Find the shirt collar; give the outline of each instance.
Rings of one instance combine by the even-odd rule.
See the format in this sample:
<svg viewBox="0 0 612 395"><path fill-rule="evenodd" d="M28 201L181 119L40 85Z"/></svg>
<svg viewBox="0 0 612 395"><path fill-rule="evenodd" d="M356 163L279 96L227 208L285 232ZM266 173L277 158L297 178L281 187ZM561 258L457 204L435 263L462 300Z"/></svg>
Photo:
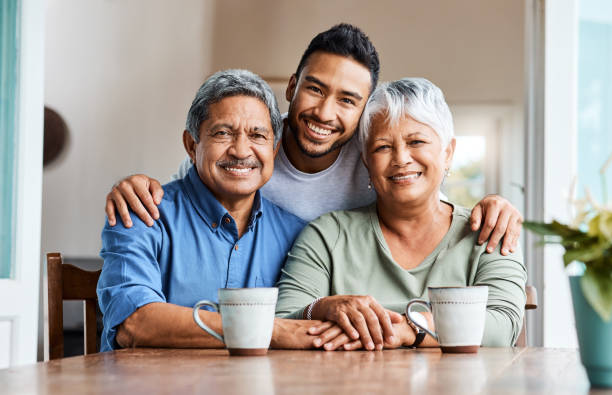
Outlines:
<svg viewBox="0 0 612 395"><path fill-rule="evenodd" d="M200 178L197 172L195 165L192 166L183 180L187 188L187 193L192 203L200 215L211 229L216 232L224 219L231 216L225 207L219 202ZM256 191L248 227L251 231L256 222L262 215L263 206L260 191Z"/></svg>

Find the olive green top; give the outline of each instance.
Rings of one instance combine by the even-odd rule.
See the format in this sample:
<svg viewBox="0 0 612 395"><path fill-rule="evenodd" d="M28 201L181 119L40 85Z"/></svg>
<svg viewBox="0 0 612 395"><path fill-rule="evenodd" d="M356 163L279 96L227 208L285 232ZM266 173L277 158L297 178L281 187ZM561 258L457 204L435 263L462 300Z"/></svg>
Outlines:
<svg viewBox="0 0 612 395"><path fill-rule="evenodd" d="M502 256L498 246L493 253L485 253L486 244L477 245L478 232L471 231L469 224L470 210L454 205L450 228L434 251L413 269L404 269L395 262L382 233L375 204L357 209L332 212L320 217L306 226L291 249L279 281L279 296L276 312L277 316L289 318L301 318L304 309L316 298L332 295L371 295L387 309L403 313L408 300L415 298L428 299L427 287L452 286L489 285L485 330L482 345L487 346L508 346L513 345L521 329L526 297L525 286L527 275L521 252L516 252L507 256Z"/></svg>

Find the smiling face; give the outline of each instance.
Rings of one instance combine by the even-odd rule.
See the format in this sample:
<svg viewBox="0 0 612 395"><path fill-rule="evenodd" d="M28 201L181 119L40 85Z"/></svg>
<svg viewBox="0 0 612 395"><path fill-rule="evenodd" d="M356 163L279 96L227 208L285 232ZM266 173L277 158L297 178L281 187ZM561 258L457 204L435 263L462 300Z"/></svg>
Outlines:
<svg viewBox="0 0 612 395"><path fill-rule="evenodd" d="M313 158L323 157L345 144L352 136L356 129L362 112L370 92L371 78L369 69L349 57L323 52L314 52L309 58L298 79L293 75L289 83L286 93L286 97L290 102L288 117L288 122L297 145L303 154Z"/></svg>
<svg viewBox="0 0 612 395"><path fill-rule="evenodd" d="M443 179L445 170L450 167L455 145L455 139L451 140L447 147L442 147L441 140L436 132L429 126L419 122L406 115L401 118L397 125L390 126L383 115L378 114L372 120L370 133L365 152L365 160L373 186L377 192L378 200L392 204L417 204L425 202L431 199L438 199L438 192Z"/></svg>
<svg viewBox="0 0 612 395"><path fill-rule="evenodd" d="M186 130L183 135L184 145L197 170L200 177L216 198L227 208L227 204L240 199L253 198L256 191L268 181L272 174L274 155L274 136L269 111L265 104L257 98L246 96L231 96L209 105L209 118L200 124L200 142L196 143Z"/></svg>

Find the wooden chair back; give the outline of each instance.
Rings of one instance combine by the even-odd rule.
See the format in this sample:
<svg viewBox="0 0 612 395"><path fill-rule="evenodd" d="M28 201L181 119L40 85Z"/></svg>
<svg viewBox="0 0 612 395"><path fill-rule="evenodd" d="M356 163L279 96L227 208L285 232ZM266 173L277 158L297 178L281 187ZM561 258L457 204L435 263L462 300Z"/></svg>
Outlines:
<svg viewBox="0 0 612 395"><path fill-rule="evenodd" d="M96 334L96 310L97 302L96 287L101 271L86 271L69 264L63 264L63 259L60 253L47 253L48 294L49 359L64 358L63 313L63 300L83 300L84 310L84 354L90 354L98 352Z"/></svg>
<svg viewBox="0 0 612 395"><path fill-rule="evenodd" d="M525 310L532 310L537 308L537 291L534 286L526 285L526 299ZM526 317L526 313L523 319L523 323L521 332L518 337L515 345L518 347L527 347L527 336Z"/></svg>

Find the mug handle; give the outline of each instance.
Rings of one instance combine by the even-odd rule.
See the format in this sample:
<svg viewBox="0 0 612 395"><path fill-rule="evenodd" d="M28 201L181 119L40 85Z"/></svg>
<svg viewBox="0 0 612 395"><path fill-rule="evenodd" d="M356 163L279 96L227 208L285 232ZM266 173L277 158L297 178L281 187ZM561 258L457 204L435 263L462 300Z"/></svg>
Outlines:
<svg viewBox="0 0 612 395"><path fill-rule="evenodd" d="M422 326L411 316L412 311L411 310L411 305L420 305L426 308L429 312L433 314L431 308L431 304L424 300L417 299L413 299L407 304L405 313L408 320L416 326L424 331L432 337L438 341L438 336L437 334Z"/></svg>
<svg viewBox="0 0 612 395"><path fill-rule="evenodd" d="M222 335L220 335L207 326L199 317L199 311L200 307L204 306L208 306L212 307L215 311L219 312L219 308L218 304L207 300L203 300L196 303L193 308L193 318L197 325L209 334L224 343L224 339Z"/></svg>

